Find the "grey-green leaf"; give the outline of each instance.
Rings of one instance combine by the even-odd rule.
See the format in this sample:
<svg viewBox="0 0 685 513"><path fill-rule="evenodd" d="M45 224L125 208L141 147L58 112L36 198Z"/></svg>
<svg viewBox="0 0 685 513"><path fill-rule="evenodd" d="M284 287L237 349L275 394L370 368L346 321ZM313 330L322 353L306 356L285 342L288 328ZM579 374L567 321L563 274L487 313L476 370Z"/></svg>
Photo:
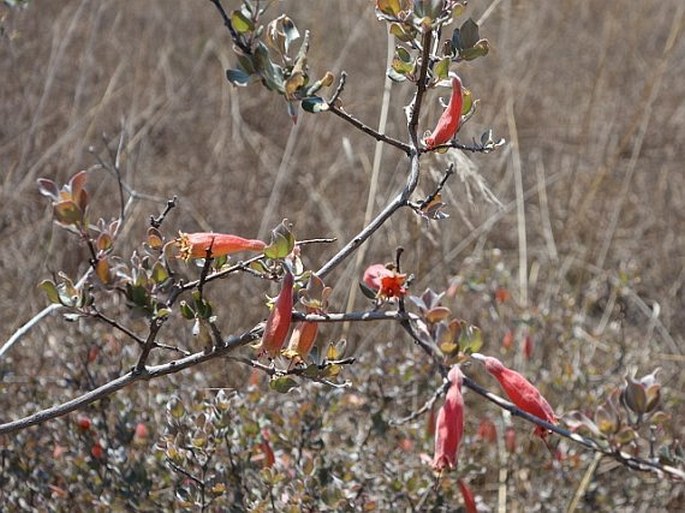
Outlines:
<svg viewBox="0 0 685 513"><path fill-rule="evenodd" d="M328 103L322 98L317 96L312 96L302 100L302 108L306 111L312 113L318 113L326 111L329 109Z"/></svg>
<svg viewBox="0 0 685 513"><path fill-rule="evenodd" d="M459 48L462 49L472 48L480 39L479 33L479 29L477 24L472 18L468 18L461 26L459 32L460 45Z"/></svg>
<svg viewBox="0 0 685 513"><path fill-rule="evenodd" d="M250 81L250 75L243 71L239 69L226 69L226 76L229 82L236 86L244 87L247 86Z"/></svg>

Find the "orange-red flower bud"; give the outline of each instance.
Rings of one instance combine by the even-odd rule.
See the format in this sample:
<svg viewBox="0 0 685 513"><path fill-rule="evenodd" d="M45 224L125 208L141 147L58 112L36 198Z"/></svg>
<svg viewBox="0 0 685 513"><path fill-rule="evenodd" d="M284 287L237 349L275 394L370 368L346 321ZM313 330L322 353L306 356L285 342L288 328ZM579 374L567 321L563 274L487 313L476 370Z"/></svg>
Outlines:
<svg viewBox="0 0 685 513"><path fill-rule="evenodd" d="M179 249L179 258L187 261L193 258L205 258L209 249L211 257L219 257L242 251L254 251L259 252L263 251L266 245L263 241L243 238L235 235L208 232L186 233L181 232L175 242Z"/></svg>
<svg viewBox="0 0 685 513"><path fill-rule="evenodd" d="M456 135L460 125L463 100L462 82L456 74L450 73L452 80L452 91L449 102L442 114L435 128L429 137L424 140L427 149L431 149L448 142Z"/></svg>
<svg viewBox="0 0 685 513"><path fill-rule="evenodd" d="M379 264L375 264L370 266L365 270L363 278L363 283L371 289L376 291L379 298L401 297L405 295L407 291L403 284L406 282L406 274L401 274L389 269L385 265Z"/></svg>
<svg viewBox="0 0 685 513"><path fill-rule="evenodd" d="M474 353L472 357L484 363L487 372L497 379L500 385L512 403L522 410L543 420L552 424L557 424L557 418L552 408L536 387L529 382L526 378L516 371L506 368L498 359L480 354ZM544 439L547 435L548 431L542 427L536 426L534 433Z"/></svg>
<svg viewBox="0 0 685 513"><path fill-rule="evenodd" d="M293 303L293 297L294 275L287 269L283 279L280 292L275 301L275 303L267 319L262 338L259 355L260 356L266 355L271 358L278 356L285 342L291 323Z"/></svg>
<svg viewBox="0 0 685 513"><path fill-rule="evenodd" d="M438 414L435 435L435 451L432 465L435 470L441 471L446 467L451 470L457 463L457 455L463 434L464 426L464 403L461 391L463 376L458 366L453 366L448 375L448 379L451 383L444 403Z"/></svg>

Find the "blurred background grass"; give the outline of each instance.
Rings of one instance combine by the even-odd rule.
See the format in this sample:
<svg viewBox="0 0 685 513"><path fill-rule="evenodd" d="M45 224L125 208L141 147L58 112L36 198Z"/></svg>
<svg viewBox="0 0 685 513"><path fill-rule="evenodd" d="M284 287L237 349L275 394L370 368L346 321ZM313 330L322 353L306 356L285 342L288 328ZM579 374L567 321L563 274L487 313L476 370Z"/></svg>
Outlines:
<svg viewBox="0 0 685 513"><path fill-rule="evenodd" d="M535 345L528 372L551 385L549 393L562 411L587 406L637 368L641 376L660 365L670 415L669 435L682 439L685 281L685 80L685 43L681 0L635 2L506 0L501 2L472 1L468 10L492 45L489 56L457 68L465 83L481 101L479 113L459 134L465 142L490 127L510 143L494 155L468 155L458 160L462 176L449 182L444 195L451 218L428 227L410 212L400 212L370 243L365 263L392 260L397 245L405 246L405 269L417 275L413 290L445 289L453 278L472 283L479 299L501 286L511 291L511 305L495 312L489 303L458 294L452 301L453 311L482 327L488 353L499 354L501 337L522 318L531 319ZM178 231L215 230L262 238L285 216L293 221L298 238L333 236L341 246L362 227L375 143L333 116L301 114L298 126L291 123L281 99L257 86L236 90L226 82L223 71L234 63L228 35L209 1L151 0L144 2L69 0L54 2L36 0L23 10L1 7L0 154L0 263L0 341L47 304L36 283L61 269L75 276L86 266L85 250L51 224L51 211L34 186L40 176L63 182L79 169L90 167L124 136L123 179L145 198L137 201L123 238L121 255L139 246L150 214L157 214L170 196L179 195L179 205L164 223L168 238ZM312 29L311 70L319 76L328 70L350 74L344 94L344 108L372 126L377 124L381 104L387 37L368 0L300 2L276 2L271 13L288 12L301 29ZM44 388L47 379L58 379L95 339L113 336L104 329L67 325L57 318L45 321L0 361L6 383L2 400L5 419L28 413L74 391ZM230 312L221 318L225 333L247 327L264 316L263 293L240 281L219 289ZM407 170L401 154L386 147L381 166L376 211L403 184ZM385 327L362 327L345 334L370 363L394 345ZM109 218L118 212L116 181L103 170L92 171L93 215ZM387 132L402 139L405 133L403 108L412 92L409 84L393 85ZM351 265L334 272L334 309L343 309L360 271ZM421 190L429 193L447 164L438 157L424 160ZM215 362L193 377L199 385L221 385L227 364ZM306 249L305 262L314 269L335 251L331 246ZM433 93L423 114L422 128L430 128L441 109ZM567 373L581 380L584 392L559 381ZM487 201L478 186L484 182L500 202ZM520 351L503 355L525 366ZM526 202L516 201L518 179ZM327 333L332 340L340 335L338 326ZM175 387L189 378L169 378ZM667 490L659 506L669 504Z"/></svg>

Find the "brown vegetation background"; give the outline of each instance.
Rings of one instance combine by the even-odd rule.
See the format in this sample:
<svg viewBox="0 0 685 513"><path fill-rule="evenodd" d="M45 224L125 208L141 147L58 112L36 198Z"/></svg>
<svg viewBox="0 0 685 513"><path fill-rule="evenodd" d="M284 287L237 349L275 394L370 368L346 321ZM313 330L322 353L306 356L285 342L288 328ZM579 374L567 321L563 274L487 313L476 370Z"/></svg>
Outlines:
<svg viewBox="0 0 685 513"><path fill-rule="evenodd" d="M457 295L450 306L482 329L488 352L526 370L560 412L594 407L629 373L645 374L660 366L665 409L672 417L661 435L683 440L685 324L685 44L682 1L497 1L480 26L491 45L491 55L458 68L466 84L481 101L479 112L459 135L466 141L490 127L509 144L492 155L467 155L445 193L451 218L429 226L409 212L400 214L371 241L364 264L392 260L397 245L405 247L405 268L417 276L412 290L444 290L455 277L474 285L470 294ZM48 303L35 285L61 268L75 277L87 266L85 249L52 225L50 208L36 190L35 180L44 176L63 182L79 169L92 167L124 133L123 179L140 194L126 230L121 255L140 245L149 215L159 213L166 199L178 194L179 205L164 223L167 237L177 231L216 230L263 238L284 216L293 221L298 238L333 236L341 245L362 227L375 142L331 115L301 115L298 126L291 124L282 100L257 85L237 90L226 82L223 71L234 62L228 36L213 6L205 0L59 1L33 0L25 10L1 7L0 66L0 343ZM378 123L384 78L387 37L367 0L277 1L272 13L288 12L300 28L313 31L309 65L315 73L348 71L344 107L372 126ZM57 316L45 320L0 360L0 418L10 421L91 387L87 379L75 384L64 377L76 374L88 346L117 338L104 327L65 323ZM683 505L683 492L652 476L606 467L598 475L596 511L674 511ZM539 445L532 467L512 472L510 511L558 510L568 502L590 456L580 449L578 467L551 478L539 469L548 455ZM172 390L237 385L248 372L221 362L128 391L135 412L154 426L163 423L157 399ZM354 386L379 377L373 367L422 359L421 355L382 326L363 326L344 333L362 362L347 374ZM221 320L225 334L248 327L265 316L262 290L250 290L248 280L215 288L213 299L226 308ZM106 171L94 170L89 176L94 215L109 218L118 212L116 183ZM535 347L531 362L500 349L500 338L524 316L532 318ZM375 211L401 186L407 173L401 154L385 148ZM387 132L403 139L409 85L393 85ZM342 310L361 272L353 264L333 273L333 309ZM473 486L492 507L496 503L496 457L489 455L489 473ZM429 192L446 165L437 159L425 161L421 189ZM510 304L494 313L488 294L501 285L513 295ZM132 362L136 349L129 346L100 377L113 376ZM306 263L316 269L336 248L324 246L306 250ZM56 440L68 424L59 420L40 428L43 437ZM425 129L433 125L440 107L434 94L422 118ZM477 21L493 2L472 1L468 12ZM489 202L478 186L483 181L501 203ZM522 206L515 196L519 172L526 197ZM521 248L519 222L524 213L526 246ZM35 466L50 458L33 446ZM335 341L343 327L334 327L325 336ZM519 438L524 441L528 427L518 422ZM175 342L192 348L189 334ZM519 266L523 248L526 265L522 279ZM419 406L426 394L401 407ZM473 411L498 412L479 404ZM126 312L115 300L112 311Z"/></svg>

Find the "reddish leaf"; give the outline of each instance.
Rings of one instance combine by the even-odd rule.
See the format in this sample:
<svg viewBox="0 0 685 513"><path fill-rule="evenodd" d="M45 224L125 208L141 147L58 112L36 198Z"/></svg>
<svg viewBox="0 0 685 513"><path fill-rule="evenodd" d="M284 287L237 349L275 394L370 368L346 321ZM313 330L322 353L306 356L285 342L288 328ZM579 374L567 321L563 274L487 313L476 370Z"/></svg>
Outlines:
<svg viewBox="0 0 685 513"><path fill-rule="evenodd" d="M57 186L54 181L45 178L41 178L37 180L39 192L43 195L55 201L59 199L59 190Z"/></svg>
<svg viewBox="0 0 685 513"><path fill-rule="evenodd" d="M53 205L53 214L57 222L67 226L76 224L82 222L82 211L74 201L66 199L58 202Z"/></svg>
<svg viewBox="0 0 685 513"><path fill-rule="evenodd" d="M92 425L90 418L84 415L81 415L77 417L77 424L79 428L83 431L89 431Z"/></svg>
<svg viewBox="0 0 685 513"><path fill-rule="evenodd" d="M106 285L111 282L111 278L110 267L107 259L103 257L98 260L96 266L96 273L101 282Z"/></svg>
<svg viewBox="0 0 685 513"><path fill-rule="evenodd" d="M139 422L136 426L134 432L134 440L141 441L147 439L149 436L149 431L147 427L144 422Z"/></svg>
<svg viewBox="0 0 685 513"><path fill-rule="evenodd" d="M270 436L268 430L262 430L262 442L258 445L263 455L263 464L264 468L271 468L275 463L275 455L273 450L270 444Z"/></svg>
<svg viewBox="0 0 685 513"><path fill-rule="evenodd" d="M101 442L96 441L91 448L91 455L96 459L102 459L104 455L104 451L103 446L99 443Z"/></svg>
<svg viewBox="0 0 685 513"><path fill-rule="evenodd" d="M87 171L83 170L73 175L69 182L68 186L73 198L76 199L81 193L84 188L87 177Z"/></svg>

